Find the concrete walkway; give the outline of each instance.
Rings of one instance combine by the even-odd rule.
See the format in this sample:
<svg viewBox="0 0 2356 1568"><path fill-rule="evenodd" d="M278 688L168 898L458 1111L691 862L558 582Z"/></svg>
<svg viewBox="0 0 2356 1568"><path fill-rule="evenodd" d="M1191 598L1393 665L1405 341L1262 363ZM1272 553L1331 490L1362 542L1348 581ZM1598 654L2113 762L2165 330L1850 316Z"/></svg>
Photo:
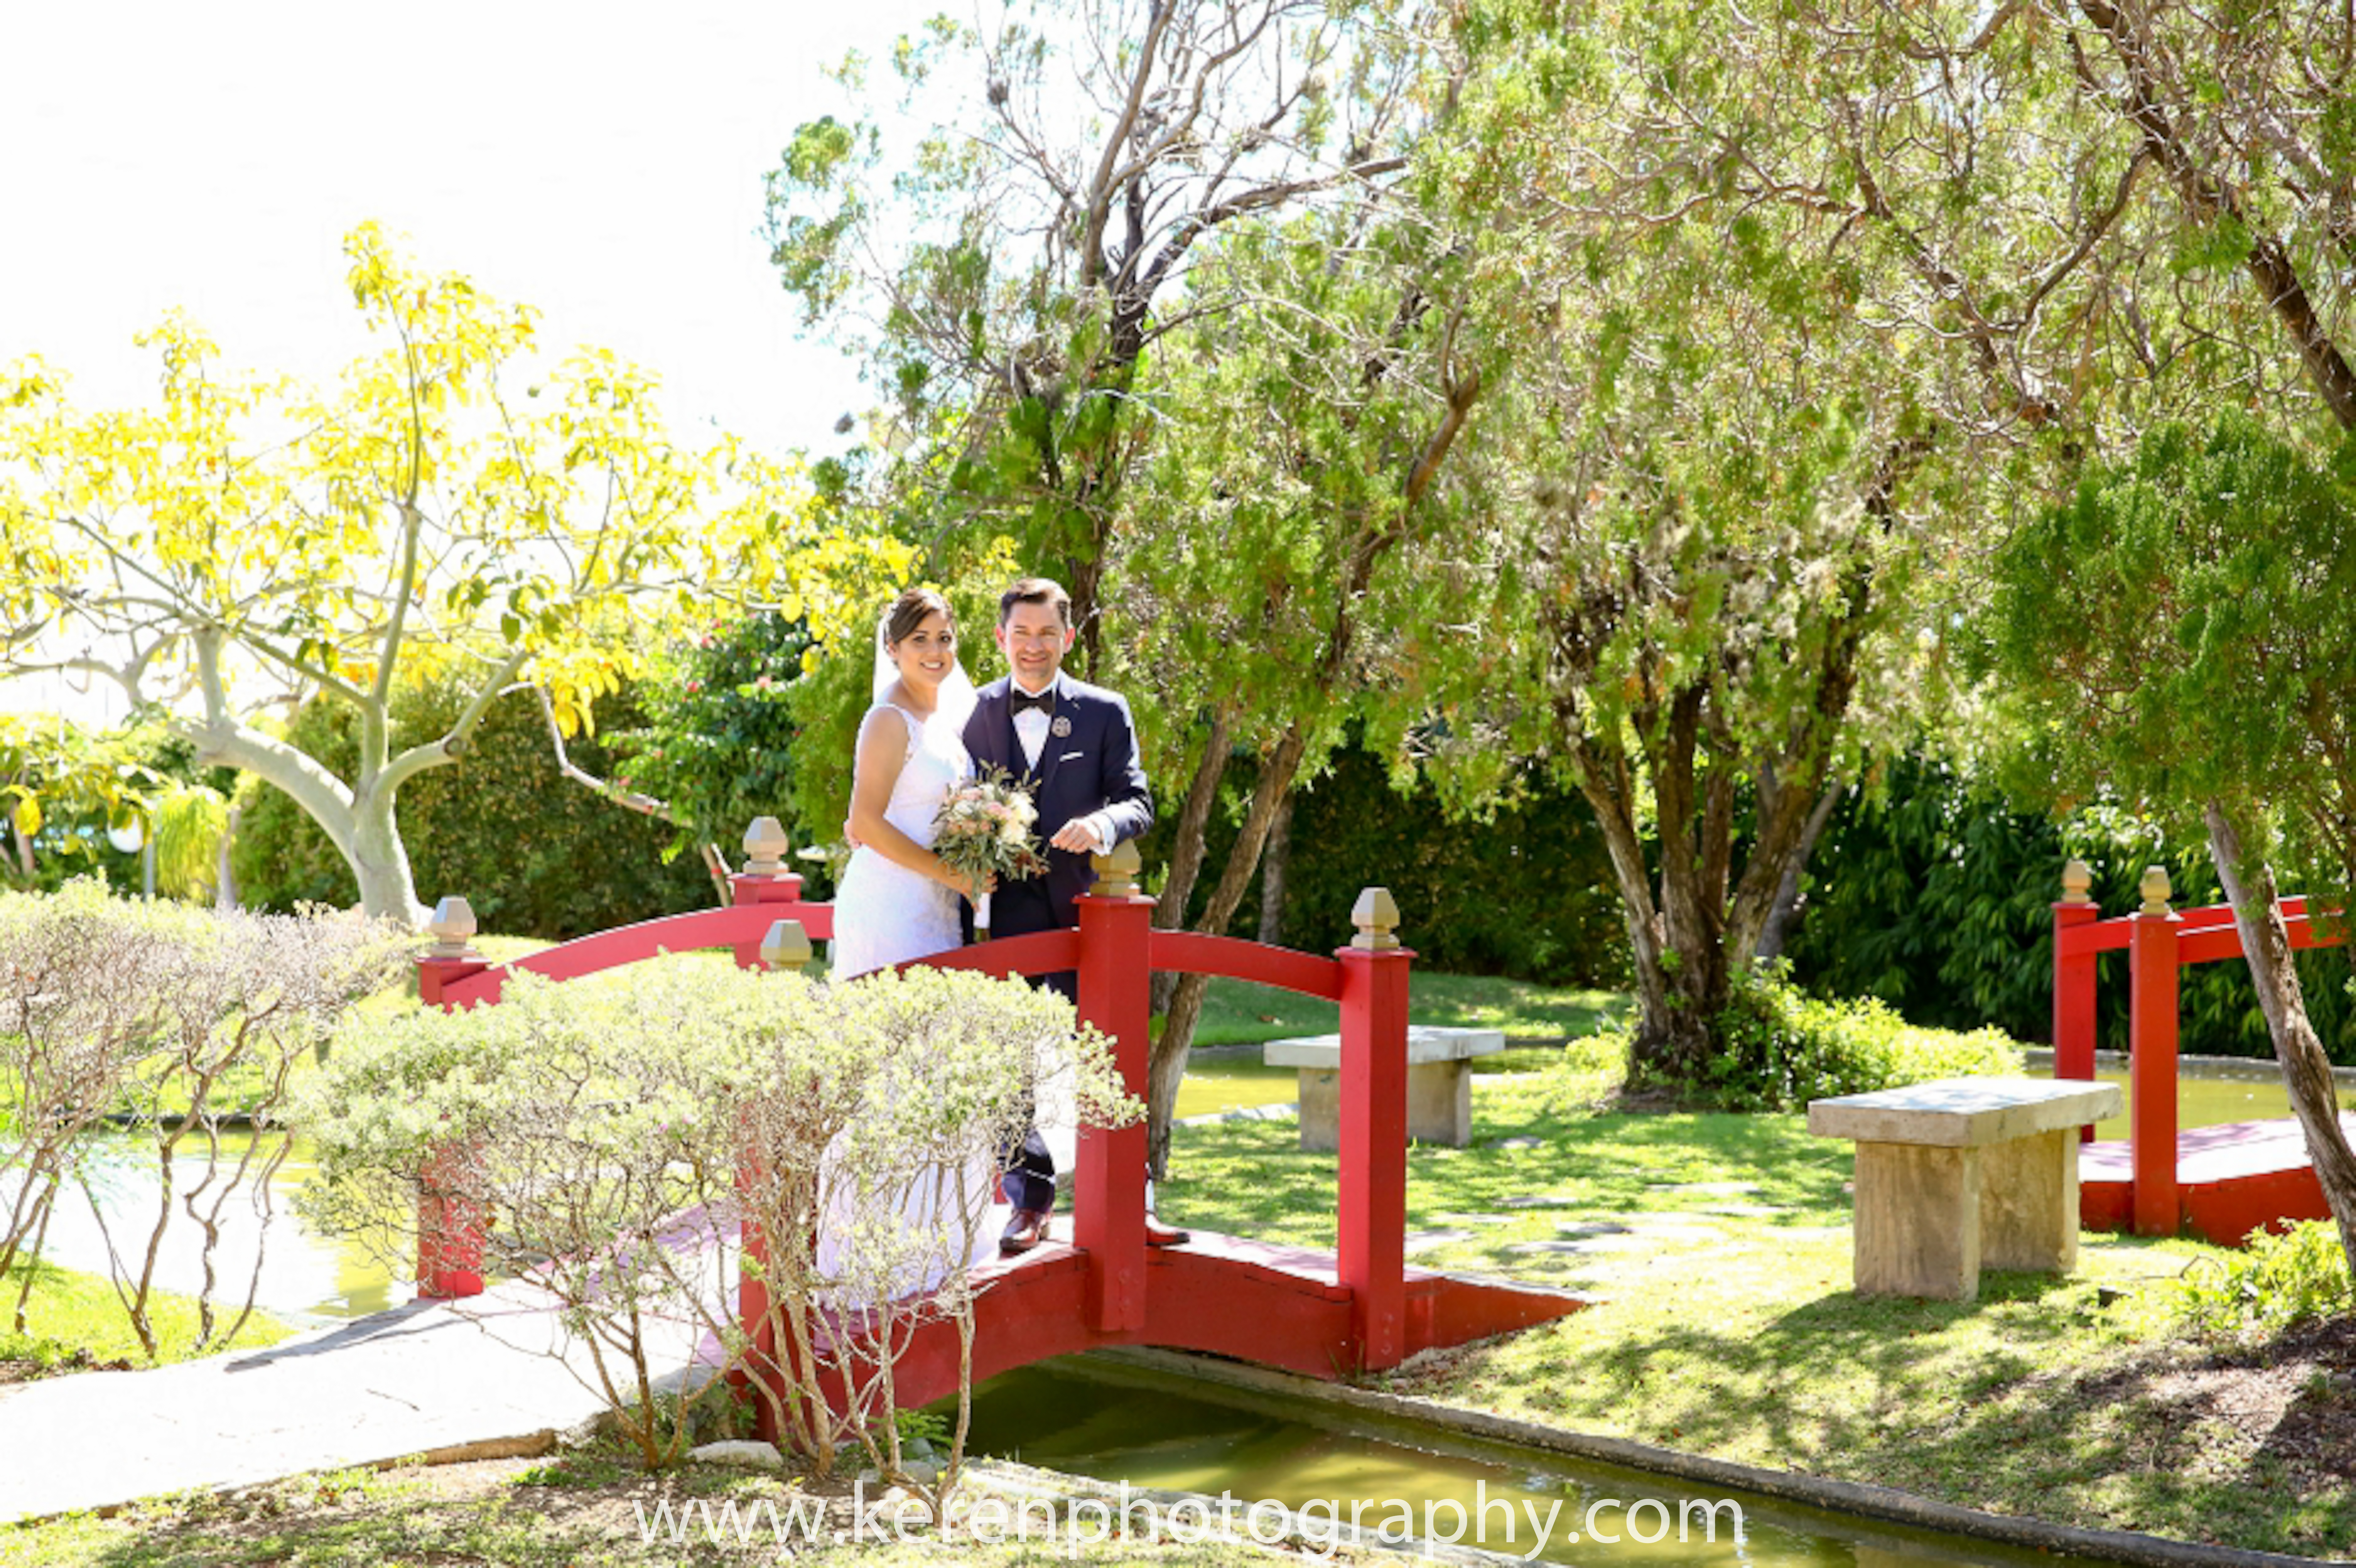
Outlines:
<svg viewBox="0 0 2356 1568"><path fill-rule="evenodd" d="M455 1448L474 1456L531 1451L606 1407L586 1347L566 1352L546 1295L509 1283L464 1303L419 1302L297 1337L270 1348L145 1371L79 1373L0 1389L0 1523L114 1505L164 1492L253 1485L311 1470L332 1469ZM662 1331L653 1365L674 1388L696 1359L701 1335L682 1325Z"/></svg>

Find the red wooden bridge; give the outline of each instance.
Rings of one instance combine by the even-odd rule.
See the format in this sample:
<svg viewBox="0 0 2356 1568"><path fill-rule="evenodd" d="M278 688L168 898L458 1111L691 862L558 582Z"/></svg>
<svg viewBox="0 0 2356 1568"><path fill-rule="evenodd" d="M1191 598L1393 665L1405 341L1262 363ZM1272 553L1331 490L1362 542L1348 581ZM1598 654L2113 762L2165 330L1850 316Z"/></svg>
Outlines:
<svg viewBox="0 0 2356 1568"><path fill-rule="evenodd" d="M2095 1075L2097 957L2125 948L2130 960L2129 1139L2094 1141L2091 1127L2081 1153L2082 1217L2087 1226L2169 1236L2187 1231L2221 1245L2241 1245L2253 1230L2330 1216L2297 1122L2276 1118L2181 1130L2179 1125L2179 972L2185 965L2244 956L2230 904L2173 912L2165 870L2153 867L2142 878L2143 906L2132 914L2104 919L2090 896L2091 870L2075 860L2064 870L2064 898L2052 906L2055 922L2053 1029L2056 1077L2092 1080ZM2341 936L2318 931L2304 898L2286 898L2279 903L2293 949L2337 945ZM2356 1140L2356 1113L2346 1113L2341 1125Z"/></svg>
<svg viewBox="0 0 2356 1568"><path fill-rule="evenodd" d="M1255 981L1340 1004L1342 1042L1336 1253L1272 1245L1194 1230L1189 1244L1148 1249L1145 1240L1146 1128L1080 1129L1069 1244L1051 1244L978 1271L972 1371L977 1379L1044 1358L1109 1345L1148 1345L1223 1354L1329 1379L1394 1366L1412 1353L1534 1326L1578 1310L1581 1297L1545 1287L1408 1269L1404 1264L1407 1168L1406 1040L1412 955L1391 934L1388 894L1361 897L1355 942L1331 958L1228 938L1151 928L1153 900L1139 895L1133 846L1097 860L1098 882L1079 902L1076 929L990 942L923 961L937 967L1027 976L1076 970L1079 1016L1108 1039L1126 1088L1141 1101L1147 1085L1150 976L1157 969ZM727 946L752 967L773 924L790 919L816 940L832 936L832 908L801 900L801 879L782 869L783 834L766 822L746 836L753 862L734 879L735 905L659 919L594 934L498 967L464 950L473 917L435 922L439 946L418 961L422 1001L451 1008L496 1002L510 968L563 980L669 953ZM425 1200L420 1204L420 1292L430 1296L468 1296L482 1289L480 1242L467 1243L466 1217ZM956 1391L959 1352L953 1324L928 1325L894 1365L897 1399L912 1406ZM750 1277L739 1283L739 1314L748 1327L767 1320L759 1283Z"/></svg>

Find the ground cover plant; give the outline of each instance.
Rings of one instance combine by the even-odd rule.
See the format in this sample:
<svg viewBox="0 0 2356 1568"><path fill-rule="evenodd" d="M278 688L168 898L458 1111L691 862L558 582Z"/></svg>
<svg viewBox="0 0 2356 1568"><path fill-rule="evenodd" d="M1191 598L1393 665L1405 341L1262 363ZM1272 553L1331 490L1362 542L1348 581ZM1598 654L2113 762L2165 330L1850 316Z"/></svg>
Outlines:
<svg viewBox="0 0 2356 1568"><path fill-rule="evenodd" d="M1601 1305L1532 1332L1419 1358L1381 1381L1384 1387L1444 1403L1725 1458L1884 1486L1992 1511L2305 1554L2356 1552L2356 1484L2344 1461L2356 1437L2356 1337L2345 1317L2288 1333L2216 1340L2181 1331L2182 1275L2232 1266L2232 1255L2195 1242L2088 1234L2072 1276L1987 1272L1976 1303L1860 1299L1850 1291L1852 1155L1847 1143L1810 1137L1800 1115L1616 1110L1621 1063L1601 1041L1569 1047L1555 1070L1475 1078L1473 1147L1417 1147L1410 1156L1408 1219L1412 1265L1506 1274L1596 1293ZM1291 1123L1239 1121L1181 1128L1160 1211L1173 1221L1312 1247L1333 1244L1334 1157L1300 1152Z"/></svg>
<svg viewBox="0 0 2356 1568"><path fill-rule="evenodd" d="M1034 1515L1023 1537L994 1543L961 1539L946 1545L918 1526L909 1542L834 1542L831 1533L852 1529L852 1485L716 1466L649 1477L608 1445L547 1457L316 1473L228 1495L185 1495L152 1499L103 1519L86 1515L0 1529L0 1568L402 1568L423 1563L495 1565L498 1568L707 1568L790 1561L851 1562L867 1568L1026 1568L1074 1560L1062 1520L1049 1526ZM1233 1563L1299 1562L1245 1542L1183 1544L1119 1538L1087 1549L1082 1560L1103 1568L1226 1568ZM761 1505L784 1512L811 1499L826 1508L821 1541L783 1555ZM741 1537L722 1509L734 1503L752 1528Z"/></svg>

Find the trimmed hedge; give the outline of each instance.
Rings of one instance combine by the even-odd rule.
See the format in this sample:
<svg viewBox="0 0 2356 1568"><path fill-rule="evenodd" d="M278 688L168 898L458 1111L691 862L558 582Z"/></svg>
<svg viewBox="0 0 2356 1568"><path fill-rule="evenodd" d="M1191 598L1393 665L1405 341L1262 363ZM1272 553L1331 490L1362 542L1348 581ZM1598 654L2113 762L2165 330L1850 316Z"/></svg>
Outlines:
<svg viewBox="0 0 2356 1568"><path fill-rule="evenodd" d="M607 927L712 904L715 894L700 859L691 854L663 861L671 828L622 808L559 774L539 703L530 691L515 691L490 704L459 761L417 774L400 791L398 817L422 901L463 893L484 931L559 941ZM245 808L230 856L241 900L247 906L284 912L304 901L345 906L358 901L356 880L325 833L284 793L264 786ZM316 699L302 709L289 728L289 740L341 774L357 761L358 710L339 700ZM392 708L396 747L444 732L463 709L466 694L454 682L435 680L396 695ZM609 777L615 760L598 738L584 736L567 741L574 761L592 773ZM608 726L628 725L638 718L628 688L599 705Z"/></svg>

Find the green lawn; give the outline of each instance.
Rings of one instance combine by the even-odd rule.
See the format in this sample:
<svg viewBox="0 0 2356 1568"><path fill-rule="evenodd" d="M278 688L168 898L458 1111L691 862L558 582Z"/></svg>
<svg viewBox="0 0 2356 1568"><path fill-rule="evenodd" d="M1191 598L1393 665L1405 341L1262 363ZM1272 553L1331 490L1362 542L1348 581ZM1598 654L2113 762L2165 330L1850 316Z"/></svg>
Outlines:
<svg viewBox="0 0 2356 1568"><path fill-rule="evenodd" d="M1501 1029L1511 1041L1554 1043L1591 1033L1628 1000L1621 993L1549 987L1499 977L1416 972L1411 976L1409 1012L1414 1022L1434 1025ZM1242 1045L1298 1035L1330 1033L1338 1029L1337 1004L1245 982L1216 978L1209 983L1194 1039L1196 1046ZM1490 1071L1512 1070L1512 1064L1489 1057L1481 1065Z"/></svg>
<svg viewBox="0 0 2356 1568"><path fill-rule="evenodd" d="M20 1264L0 1276L0 1362L30 1363L38 1370L123 1360L145 1365L145 1354L110 1282L101 1276L43 1264L35 1266L24 1333L13 1330L15 1306L27 1271ZM198 1303L192 1297L159 1293L151 1297L151 1312L158 1339L158 1364L185 1360L198 1323ZM273 1344L297 1331L294 1327L258 1309L236 1340L237 1348L251 1349ZM218 1320L224 1325L235 1317L234 1307L218 1308Z"/></svg>
<svg viewBox="0 0 2356 1568"><path fill-rule="evenodd" d="M1850 1146L1807 1136L1802 1115L1648 1115L1601 1110L1614 1074L1597 1051L1572 1046L1550 1072L1487 1075L1474 1081L1475 1147L1416 1148L1409 1158L1408 1226L1415 1265L1511 1275L1597 1293L1604 1303L1543 1329L1424 1358L1384 1381L1393 1389L1467 1407L1734 1460L1890 1487L1994 1511L2305 1554L2356 1554L2356 1479L2344 1463L2303 1459L2291 1425L2233 1413L2236 1403L2275 1401L2329 1436L2356 1427L2356 1390L2344 1373L2296 1362L2255 1381L2233 1374L2233 1353L2178 1336L2168 1312L2175 1277L2211 1247L2088 1234L2073 1276L1986 1273L1977 1303L1860 1299L1850 1290ZM1321 1248L1333 1245L1334 1157L1300 1153L1290 1121L1226 1123L1179 1129L1159 1209L1172 1221Z"/></svg>

